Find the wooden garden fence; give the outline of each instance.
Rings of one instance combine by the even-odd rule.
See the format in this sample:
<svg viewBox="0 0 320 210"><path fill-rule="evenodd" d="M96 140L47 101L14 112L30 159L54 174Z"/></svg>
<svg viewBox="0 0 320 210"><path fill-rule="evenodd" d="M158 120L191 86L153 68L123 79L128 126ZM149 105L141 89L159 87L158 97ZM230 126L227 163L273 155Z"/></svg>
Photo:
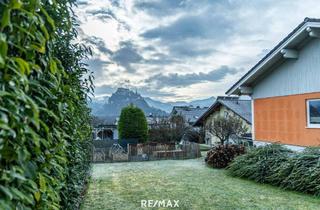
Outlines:
<svg viewBox="0 0 320 210"><path fill-rule="evenodd" d="M133 161L146 161L155 160L178 159L186 159L197 158L201 156L199 144L190 142L184 144L168 143L154 143L132 144L127 144L126 150L117 144L113 144L113 146L108 148L100 148L94 147L93 150L92 162L110 162Z"/></svg>

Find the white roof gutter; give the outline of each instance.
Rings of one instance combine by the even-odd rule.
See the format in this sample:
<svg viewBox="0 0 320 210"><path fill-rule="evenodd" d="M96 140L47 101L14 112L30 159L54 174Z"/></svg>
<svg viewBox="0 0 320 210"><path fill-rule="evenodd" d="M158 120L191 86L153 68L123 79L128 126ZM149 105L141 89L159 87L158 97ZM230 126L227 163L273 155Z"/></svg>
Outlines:
<svg viewBox="0 0 320 210"><path fill-rule="evenodd" d="M306 36L304 39L308 36L312 37L313 38L320 38L320 22L306 22L293 34L283 43L275 49L273 53L262 59L261 63L252 69L232 87L225 93L228 95L237 94L241 95L241 87L247 88L246 82L259 72L267 69L269 68L264 68L267 64L274 63L275 59L279 58L279 55L284 58L298 58L298 53L296 50L292 49L291 48L290 44L294 43L297 39L298 40L305 32Z"/></svg>

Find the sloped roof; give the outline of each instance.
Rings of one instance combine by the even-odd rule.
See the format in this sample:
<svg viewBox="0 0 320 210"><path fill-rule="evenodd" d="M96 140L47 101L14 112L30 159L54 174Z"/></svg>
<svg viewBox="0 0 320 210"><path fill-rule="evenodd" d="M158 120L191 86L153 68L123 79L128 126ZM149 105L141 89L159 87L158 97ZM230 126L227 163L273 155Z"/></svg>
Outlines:
<svg viewBox="0 0 320 210"><path fill-rule="evenodd" d="M282 40L268 53L255 65L243 76L226 92L227 95L236 94L240 94L239 87L245 85L249 85L260 76L267 70L275 63L281 59L284 59L282 55L281 50L287 48L296 49L302 46L300 44L304 44L306 39L311 39L309 35L310 31L307 30L316 28L320 28L320 19L310 18L305 18L303 22L301 23L291 32Z"/></svg>
<svg viewBox="0 0 320 210"><path fill-rule="evenodd" d="M193 123L198 120L201 115L207 111L208 107L200 108L201 107L183 106L174 106L172 111L170 115L180 115L184 117L187 122L192 123Z"/></svg>
<svg viewBox="0 0 320 210"><path fill-rule="evenodd" d="M215 109L221 105L222 105L233 111L233 112L246 121L250 124L252 124L252 117L251 100L242 100L237 97L227 97L219 96L212 106L204 113L199 118L194 124L194 126L198 126L202 124L204 120L208 117L214 112L217 110Z"/></svg>
<svg viewBox="0 0 320 210"><path fill-rule="evenodd" d="M252 123L252 119L251 114L252 116L251 105L251 101L249 100L235 100L231 101L225 100L220 100L220 103L224 105L225 106L230 109L241 117L249 123L251 124Z"/></svg>

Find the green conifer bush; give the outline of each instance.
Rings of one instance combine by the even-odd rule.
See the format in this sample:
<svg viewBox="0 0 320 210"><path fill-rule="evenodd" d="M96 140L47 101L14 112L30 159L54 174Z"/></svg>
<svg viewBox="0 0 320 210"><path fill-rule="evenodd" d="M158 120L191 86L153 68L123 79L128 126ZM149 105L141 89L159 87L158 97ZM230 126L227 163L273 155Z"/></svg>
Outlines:
<svg viewBox="0 0 320 210"><path fill-rule="evenodd" d="M254 180L258 182L271 184L285 189L298 191L315 195L320 196L320 148L308 148L301 152L294 152L285 148L285 147L278 145L269 145L249 150L246 154L236 157L232 163L227 167L227 171L230 175Z"/></svg>
<svg viewBox="0 0 320 210"><path fill-rule="evenodd" d="M139 142L145 142L147 141L148 133L148 126L146 118L143 111L139 108L132 105L130 105L122 109L119 120L118 126L119 134L119 138L122 139L138 139Z"/></svg>

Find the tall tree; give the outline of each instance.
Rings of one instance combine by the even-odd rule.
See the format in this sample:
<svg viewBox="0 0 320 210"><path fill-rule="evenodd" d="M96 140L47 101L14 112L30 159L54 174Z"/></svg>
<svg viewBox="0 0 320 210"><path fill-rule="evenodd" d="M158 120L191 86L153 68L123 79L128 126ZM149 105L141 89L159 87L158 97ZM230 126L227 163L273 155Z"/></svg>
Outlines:
<svg viewBox="0 0 320 210"><path fill-rule="evenodd" d="M139 108L134 106L135 105L130 105L124 108L123 108L121 112L120 117L118 124L119 135L120 139L138 139L139 142L145 142L147 141L148 133L148 126L146 118L143 111Z"/></svg>

